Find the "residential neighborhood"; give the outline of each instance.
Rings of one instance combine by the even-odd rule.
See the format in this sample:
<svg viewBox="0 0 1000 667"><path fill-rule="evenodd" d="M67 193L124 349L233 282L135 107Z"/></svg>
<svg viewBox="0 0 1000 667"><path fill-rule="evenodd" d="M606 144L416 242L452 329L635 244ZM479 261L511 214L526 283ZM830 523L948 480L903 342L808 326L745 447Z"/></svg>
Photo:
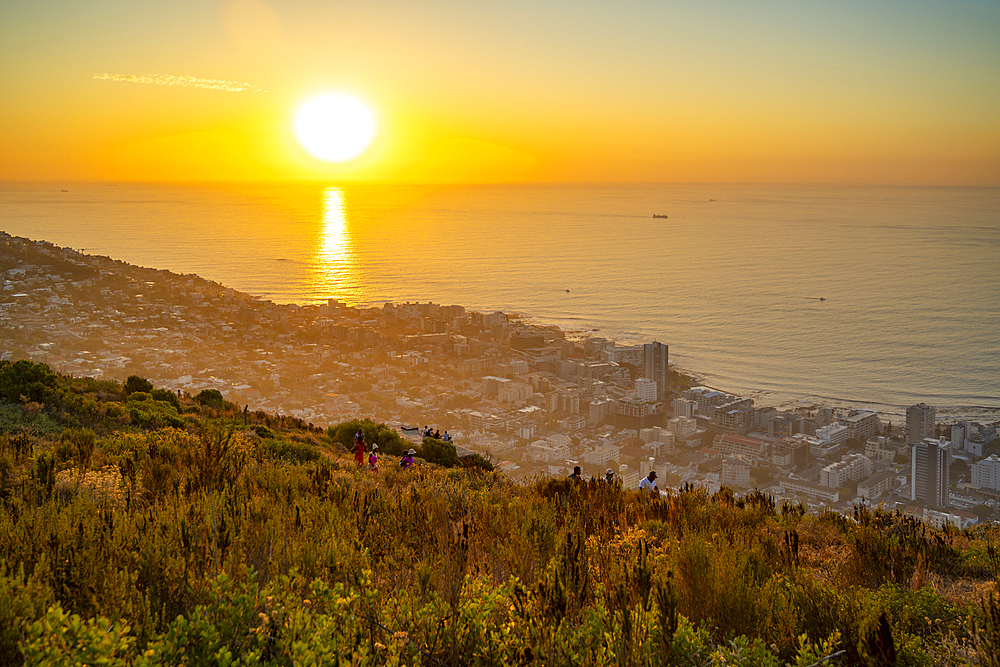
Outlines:
<svg viewBox="0 0 1000 667"><path fill-rule="evenodd" d="M399 303L357 308L332 299L319 305L276 304L195 276L141 267L0 233L0 356L8 361L23 358L45 363L60 373L120 380L138 374L162 388L193 395L204 389L218 389L227 400L250 409L290 415L320 426L366 418L398 428L430 428L449 432L458 446L488 457L510 478L565 477L578 465L585 476L603 478L610 469L615 479L633 489L654 470L660 492L690 484L713 493L724 485L740 493L756 487L783 502L812 510L837 509L849 514L854 504L883 504L931 524L964 527L993 517L1000 494L997 424L937 420L933 407L922 403L908 407L906 423L886 424L875 411L807 405L786 412L704 385L671 367L667 343L625 344L586 331L566 331L536 324L517 313L471 311L460 305Z"/></svg>

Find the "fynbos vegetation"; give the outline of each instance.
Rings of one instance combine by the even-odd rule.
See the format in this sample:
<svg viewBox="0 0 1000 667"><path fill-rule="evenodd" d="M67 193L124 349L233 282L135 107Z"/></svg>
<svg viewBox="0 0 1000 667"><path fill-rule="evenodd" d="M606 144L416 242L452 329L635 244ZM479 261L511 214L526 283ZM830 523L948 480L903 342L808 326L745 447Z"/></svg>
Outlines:
<svg viewBox="0 0 1000 667"><path fill-rule="evenodd" d="M385 665L597 665L820 664L996 664L1000 618L996 590L1000 566L994 526L964 532L934 530L898 515L860 510L850 519L832 513L814 518L759 493L738 498L726 489L712 496L694 488L656 497L602 481L540 480L529 486L515 485L483 466L457 467L443 443L423 443L425 458L411 471L397 465L406 443L386 425L355 421L323 430L290 418L242 411L211 393L183 398L145 386L139 377L123 385L57 376L43 366L21 361L0 368L0 663L142 665ZM378 473L357 466L346 450L359 427L382 456Z"/></svg>

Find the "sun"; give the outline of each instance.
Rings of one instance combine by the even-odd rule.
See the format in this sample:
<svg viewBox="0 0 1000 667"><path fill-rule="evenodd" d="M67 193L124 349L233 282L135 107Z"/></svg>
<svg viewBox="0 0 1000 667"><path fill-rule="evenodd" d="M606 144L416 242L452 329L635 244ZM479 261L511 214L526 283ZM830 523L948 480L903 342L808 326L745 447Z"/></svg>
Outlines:
<svg viewBox="0 0 1000 667"><path fill-rule="evenodd" d="M355 97L339 93L328 93L311 98L299 108L295 116L293 130L300 145L312 156L327 162L344 162L359 156L367 150L377 134L376 117L371 108Z"/></svg>

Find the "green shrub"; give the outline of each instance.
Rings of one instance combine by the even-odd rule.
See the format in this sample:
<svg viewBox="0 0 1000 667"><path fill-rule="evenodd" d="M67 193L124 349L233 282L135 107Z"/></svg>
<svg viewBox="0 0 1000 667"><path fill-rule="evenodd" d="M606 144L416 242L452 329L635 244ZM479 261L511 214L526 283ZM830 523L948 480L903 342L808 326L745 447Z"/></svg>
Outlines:
<svg viewBox="0 0 1000 667"><path fill-rule="evenodd" d="M16 571L9 572L5 563L0 562L0 664L7 665L19 664L22 656L19 643L28 625L41 616L52 601L52 590L45 586L38 574L45 570L44 563L33 576L25 577L23 564L18 565Z"/></svg>
<svg viewBox="0 0 1000 667"><path fill-rule="evenodd" d="M136 392L130 393L127 400L130 402L141 402L148 401L152 400L152 396L150 393L142 391L138 391Z"/></svg>
<svg viewBox="0 0 1000 667"><path fill-rule="evenodd" d="M174 392L166 389L153 389L151 393L153 400L170 403L179 413L181 410L180 400Z"/></svg>
<svg viewBox="0 0 1000 667"><path fill-rule="evenodd" d="M8 361L0 361L0 398L11 403L20 403L22 398L39 403L44 403L58 385L59 378L46 364L36 363L22 359L12 363Z"/></svg>
<svg viewBox="0 0 1000 667"><path fill-rule="evenodd" d="M280 439L268 439L265 444L265 448L271 456L297 463L320 460L321 456L319 450L314 446L308 444Z"/></svg>
<svg viewBox="0 0 1000 667"><path fill-rule="evenodd" d="M213 389L206 389L199 392L194 398L195 401L202 405L216 409L223 409L224 400L223 396L219 390Z"/></svg>
<svg viewBox="0 0 1000 667"><path fill-rule="evenodd" d="M132 401L131 397L126 407L133 425L143 429L159 429L167 427L180 428L184 426L185 421L169 403L150 400L144 401Z"/></svg>
<svg viewBox="0 0 1000 667"><path fill-rule="evenodd" d="M478 454L474 454L473 456L461 459L462 464L467 467L483 470L489 472L493 472L495 468L492 462Z"/></svg>
<svg viewBox="0 0 1000 667"><path fill-rule="evenodd" d="M454 467L459 465L459 461L455 447L452 443L428 437L425 437L417 455L429 462L438 464L447 467Z"/></svg>
<svg viewBox="0 0 1000 667"><path fill-rule="evenodd" d="M146 379L136 375L130 375L127 379L123 386L124 391L127 396L137 392L150 393L153 391L153 384Z"/></svg>
<svg viewBox="0 0 1000 667"><path fill-rule="evenodd" d="M55 665L70 667L84 667L97 664L113 667L128 667L127 657L135 639L129 635L130 627L126 624L110 622L107 618L99 617L86 620L75 614L67 614L58 603L53 606L37 621L28 625L22 647L26 665Z"/></svg>

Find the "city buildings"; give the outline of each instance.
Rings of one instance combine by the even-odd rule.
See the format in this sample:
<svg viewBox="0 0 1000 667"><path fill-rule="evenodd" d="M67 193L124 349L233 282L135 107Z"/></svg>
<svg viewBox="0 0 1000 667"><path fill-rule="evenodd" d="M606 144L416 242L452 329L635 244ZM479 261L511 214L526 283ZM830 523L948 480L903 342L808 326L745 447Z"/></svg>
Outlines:
<svg viewBox="0 0 1000 667"><path fill-rule="evenodd" d="M821 470L820 479L820 485L835 488L843 487L848 481L857 481L868 477L871 473L871 462L867 457L857 454L851 454L846 456L839 462L828 465Z"/></svg>
<svg viewBox="0 0 1000 667"><path fill-rule="evenodd" d="M672 408L675 417L694 417L697 413L697 402L679 398L672 401Z"/></svg>
<svg viewBox="0 0 1000 667"><path fill-rule="evenodd" d="M850 430L847 426L840 425L837 421L816 430L816 437L820 440L827 443L838 446L843 445L850 438Z"/></svg>
<svg viewBox="0 0 1000 667"><path fill-rule="evenodd" d="M857 495L868 500L875 500L896 489L899 484L899 476L893 471L882 472L859 482L857 488Z"/></svg>
<svg viewBox="0 0 1000 667"><path fill-rule="evenodd" d="M882 429L881 422L876 412L872 411L852 411L852 414L843 420L843 425L848 428L848 438L857 440L863 442L869 438L880 434Z"/></svg>

